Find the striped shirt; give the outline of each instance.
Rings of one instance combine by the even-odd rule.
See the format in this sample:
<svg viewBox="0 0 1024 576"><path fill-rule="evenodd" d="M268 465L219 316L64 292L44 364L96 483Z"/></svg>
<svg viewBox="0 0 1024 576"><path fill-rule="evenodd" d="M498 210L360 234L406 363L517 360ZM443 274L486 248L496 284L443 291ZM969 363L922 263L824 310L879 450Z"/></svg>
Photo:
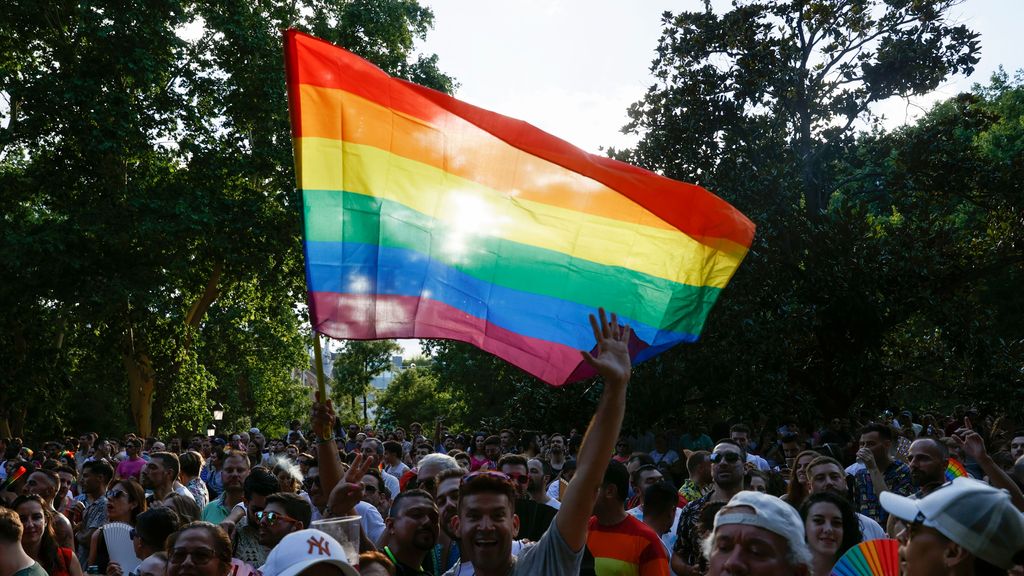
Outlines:
<svg viewBox="0 0 1024 576"><path fill-rule="evenodd" d="M592 517L589 521L587 546L595 561L595 571L598 576L670 576L667 553L659 537L650 527L631 515L627 515L624 520L615 525L605 526L598 523L596 517Z"/></svg>

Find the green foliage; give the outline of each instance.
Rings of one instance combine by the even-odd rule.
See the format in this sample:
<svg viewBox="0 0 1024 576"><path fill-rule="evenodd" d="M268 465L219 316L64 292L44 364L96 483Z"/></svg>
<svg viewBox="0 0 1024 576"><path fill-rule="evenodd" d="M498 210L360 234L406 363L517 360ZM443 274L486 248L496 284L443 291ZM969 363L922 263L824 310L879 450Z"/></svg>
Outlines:
<svg viewBox="0 0 1024 576"><path fill-rule="evenodd" d="M462 399L441 388L438 383L438 377L428 366L419 365L400 371L384 391L378 396L376 417L378 426L390 427L403 426L415 421L432 422L443 417L446 422L462 422L462 412L465 407Z"/></svg>
<svg viewBox="0 0 1024 576"><path fill-rule="evenodd" d="M342 348L334 357L332 373L334 403L340 406L346 398L350 400L350 408L354 411L357 398L362 396L364 408L362 419L365 423L368 419L368 401L367 396L372 379L392 367L392 357L402 349L392 340L384 340L362 341L352 340L343 342Z"/></svg>
<svg viewBox="0 0 1024 576"><path fill-rule="evenodd" d="M455 82L438 70L436 56L413 56L413 41L423 38L432 23L432 14L412 0L344 0L254 3L177 0L130 2L43 3L12 0L0 20L0 230L0 302L8 312L0 322L0 428L11 423L14 432L54 436L66 429L120 433L141 427L151 419L132 414L152 401L152 431L186 433L206 427L210 401L226 405L226 426L255 425L272 432L305 413L309 397L291 372L308 364L300 324L305 291L299 217L284 82L281 30L292 25L348 46L389 71L450 91ZM153 390L154 397L129 396L125 376L135 373Z"/></svg>

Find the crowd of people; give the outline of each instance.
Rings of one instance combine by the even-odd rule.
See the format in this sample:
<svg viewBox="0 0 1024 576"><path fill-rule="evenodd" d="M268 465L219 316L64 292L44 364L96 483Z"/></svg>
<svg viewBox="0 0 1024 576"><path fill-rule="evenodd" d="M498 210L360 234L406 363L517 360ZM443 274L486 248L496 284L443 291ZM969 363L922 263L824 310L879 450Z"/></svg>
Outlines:
<svg viewBox="0 0 1024 576"><path fill-rule="evenodd" d="M18 439L0 439L0 576L97 573L112 576L210 576L360 574L458 576L498 574L697 575L711 574L828 575L848 550L867 540L898 539L901 573L911 575L1024 574L1024 432L963 408L946 417L889 412L854 429L841 418L819 427L694 423L685 430L628 434L621 431L629 376L628 330L602 314L592 322L599 353L583 355L605 380L600 402L587 430L545 433L505 430L464 434L447 430L441 422L384 430L339 423L329 402L315 402L308 422L293 421L285 436L267 439L256 427L226 436L174 439L101 437L94 433L47 442L35 451ZM358 530L339 533L337 518L347 518Z"/></svg>

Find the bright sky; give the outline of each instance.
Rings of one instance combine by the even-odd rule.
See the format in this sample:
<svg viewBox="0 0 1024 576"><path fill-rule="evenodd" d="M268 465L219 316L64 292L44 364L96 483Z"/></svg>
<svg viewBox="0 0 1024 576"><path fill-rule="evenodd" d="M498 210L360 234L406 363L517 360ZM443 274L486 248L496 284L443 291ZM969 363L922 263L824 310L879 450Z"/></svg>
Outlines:
<svg viewBox="0 0 1024 576"><path fill-rule="evenodd" d="M420 0L435 13L435 25L421 49L438 54L440 68L461 83L456 95L460 99L531 123L592 153L602 146L628 147L635 140L618 132L627 121L626 107L640 99L652 80L649 69L662 28L660 16L665 11L701 10L700 0L637 0L633 1L611 0ZM913 100L910 106L899 98L879 108L893 126L914 118L931 103L969 88L975 82L985 83L1001 63L1010 72L1024 67L1024 51L1017 50L1024 5L1020 0L968 0L951 12L956 18L982 34L982 58L971 78L954 78L933 95ZM728 9L730 1L713 0L716 12Z"/></svg>
<svg viewBox="0 0 1024 576"><path fill-rule="evenodd" d="M434 11L435 25L421 51L438 54L440 68L461 83L456 96L466 102L523 120L595 154L603 146L629 147L636 139L618 132L628 122L627 107L641 98L652 80L649 70L661 32L661 13L702 9L700 0L633 0L419 0ZM981 34L982 58L971 78L955 77L934 93L908 102L897 98L882 104L875 110L887 117L890 128L914 119L933 103L969 88L975 82L985 83L1001 63L1010 72L1024 68L1024 52L1016 48L1024 9L1022 0L968 0L953 10L954 17ZM400 340L407 356L419 353L418 340ZM713 0L713 5L719 13L729 8L729 1Z"/></svg>

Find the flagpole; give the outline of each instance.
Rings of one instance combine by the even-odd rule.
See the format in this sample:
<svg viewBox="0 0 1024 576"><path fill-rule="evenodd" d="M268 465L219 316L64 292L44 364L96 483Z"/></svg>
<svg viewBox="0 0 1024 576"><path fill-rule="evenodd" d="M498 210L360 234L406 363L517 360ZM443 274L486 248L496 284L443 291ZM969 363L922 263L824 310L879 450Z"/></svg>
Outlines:
<svg viewBox="0 0 1024 576"><path fill-rule="evenodd" d="M314 330L313 333L314 338L313 345L314 351L315 369L319 396L321 402L326 402L325 378L323 369L321 343L319 333Z"/></svg>

